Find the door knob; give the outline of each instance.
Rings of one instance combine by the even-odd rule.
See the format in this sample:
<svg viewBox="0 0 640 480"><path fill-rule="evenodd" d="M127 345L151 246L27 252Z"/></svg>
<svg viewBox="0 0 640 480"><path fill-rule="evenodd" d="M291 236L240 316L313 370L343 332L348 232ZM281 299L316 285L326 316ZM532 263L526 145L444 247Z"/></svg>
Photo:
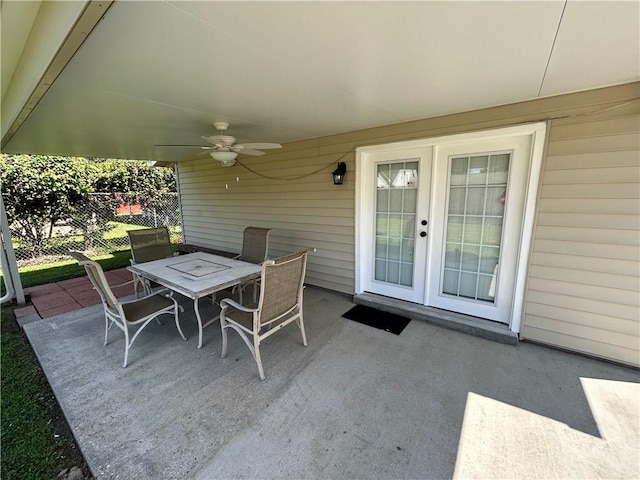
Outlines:
<svg viewBox="0 0 640 480"><path fill-rule="evenodd" d="M428 222L426 221L428 220L422 220L421 223L421 225L426 226Z"/></svg>
<svg viewBox="0 0 640 480"><path fill-rule="evenodd" d="M419 235L421 236L419 237L426 237L427 235L428 234L424 231L421 231Z"/></svg>

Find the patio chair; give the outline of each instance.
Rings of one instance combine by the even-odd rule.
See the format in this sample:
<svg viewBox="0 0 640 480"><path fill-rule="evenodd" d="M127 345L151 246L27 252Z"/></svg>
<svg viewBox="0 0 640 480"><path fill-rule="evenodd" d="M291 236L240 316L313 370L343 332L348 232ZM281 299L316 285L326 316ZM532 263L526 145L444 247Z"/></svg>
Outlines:
<svg viewBox="0 0 640 480"><path fill-rule="evenodd" d="M268 238L269 234L272 229L268 228L254 227L245 227L243 234L243 238L242 253L233 258L243 261L256 264L260 264L267 260L268 250ZM234 287L232 292L238 291L240 304L243 302L243 291L248 285L253 285L253 301L256 302L257 290L259 283L258 279L253 281Z"/></svg>
<svg viewBox="0 0 640 480"><path fill-rule="evenodd" d="M272 229L268 228L254 227L245 227L243 234L243 242L241 254L239 254L236 258L243 261L256 264L259 264L263 262L267 259L268 249L268 238L269 234Z"/></svg>
<svg viewBox="0 0 640 480"><path fill-rule="evenodd" d="M174 254L167 227L158 227L154 228L127 231L129 238L131 249L131 263L132 265L170 257ZM148 295L152 293L157 284L154 284L147 279L143 278L136 274L133 274L134 288L136 295L138 295L138 286L142 285L144 293Z"/></svg>
<svg viewBox="0 0 640 480"><path fill-rule="evenodd" d="M181 329L178 316L178 304L173 297L156 293L128 301L118 300L113 293L107 281L101 266L80 252L70 251L69 255L85 268L88 277L100 296L104 307L105 317L105 336L104 345L108 345L108 334L110 329L114 324L124 332L125 338L125 351L123 368L127 366L129 349L143 329L153 320L163 314L173 314L177 330L183 340L187 340ZM140 325L133 335L130 335L129 328ZM124 284L134 283L131 281Z"/></svg>
<svg viewBox="0 0 640 480"><path fill-rule="evenodd" d="M262 266L260 295L258 303L254 307L244 306L229 298L222 299L220 303L221 307L220 319L222 334L222 359L227 355L227 330L231 328L237 332L248 347L257 364L260 378L265 379L260 352L260 344L264 339L277 332L290 323L295 321L300 329L304 346L307 346L303 317L303 291L307 257L307 252L305 251L269 261L265 261Z"/></svg>

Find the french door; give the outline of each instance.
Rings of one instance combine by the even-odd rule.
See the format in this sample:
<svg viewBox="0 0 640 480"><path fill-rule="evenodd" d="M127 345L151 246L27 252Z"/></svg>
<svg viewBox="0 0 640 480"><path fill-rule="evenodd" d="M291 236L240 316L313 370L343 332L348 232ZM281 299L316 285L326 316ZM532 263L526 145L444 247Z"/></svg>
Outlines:
<svg viewBox="0 0 640 480"><path fill-rule="evenodd" d="M530 234L537 176L532 160L536 155L538 172L542 146L541 136L533 133L545 130L539 124L533 131L517 127L488 133L439 138L428 141L374 147L359 152L358 167L362 173L357 198L357 266L356 291L379 294L512 325L520 307Z"/></svg>
<svg viewBox="0 0 640 480"><path fill-rule="evenodd" d="M523 216L531 142L529 135L437 147L434 178L437 185L433 200L440 206L433 214L433 239L428 276L428 305L505 323L510 323Z"/></svg>
<svg viewBox="0 0 640 480"><path fill-rule="evenodd" d="M424 266L427 260L427 244L426 231L428 225L432 148L414 148L371 153L369 157L372 178L367 187L367 209L370 209L364 241L366 251L363 255L365 290L376 293L418 303L424 303L425 283Z"/></svg>

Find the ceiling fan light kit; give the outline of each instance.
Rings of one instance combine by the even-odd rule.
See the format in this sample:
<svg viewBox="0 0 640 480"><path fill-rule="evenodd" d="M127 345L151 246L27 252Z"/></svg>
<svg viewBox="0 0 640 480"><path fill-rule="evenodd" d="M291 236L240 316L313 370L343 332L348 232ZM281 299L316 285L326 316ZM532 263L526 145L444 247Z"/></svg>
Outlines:
<svg viewBox="0 0 640 480"><path fill-rule="evenodd" d="M227 167L232 166L236 163L235 159L238 157L238 153L230 151L214 151L209 154L212 158L220 162L222 166Z"/></svg>

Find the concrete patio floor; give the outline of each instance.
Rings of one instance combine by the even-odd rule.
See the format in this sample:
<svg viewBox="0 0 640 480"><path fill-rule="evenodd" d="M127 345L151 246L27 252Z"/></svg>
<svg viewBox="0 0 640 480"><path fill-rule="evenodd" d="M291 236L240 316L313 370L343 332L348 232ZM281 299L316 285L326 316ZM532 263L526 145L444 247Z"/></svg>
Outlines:
<svg viewBox="0 0 640 480"><path fill-rule="evenodd" d="M218 323L205 330L203 349L196 349L197 330L191 305L185 299L181 325L189 341L181 341L170 317L161 324L151 323L132 346L127 369L121 368L124 347L122 333L112 330L108 347L102 345L104 322L100 304L25 324L25 329L93 474L99 479L328 478L640 478L640 373L636 370L531 344L505 345L413 320L399 337L340 317L354 305L349 297L311 287L305 290L305 322L310 346L304 348L294 324L266 340L261 351L267 379L261 382L251 355L237 335L230 331L229 357L220 360L221 339Z"/></svg>

